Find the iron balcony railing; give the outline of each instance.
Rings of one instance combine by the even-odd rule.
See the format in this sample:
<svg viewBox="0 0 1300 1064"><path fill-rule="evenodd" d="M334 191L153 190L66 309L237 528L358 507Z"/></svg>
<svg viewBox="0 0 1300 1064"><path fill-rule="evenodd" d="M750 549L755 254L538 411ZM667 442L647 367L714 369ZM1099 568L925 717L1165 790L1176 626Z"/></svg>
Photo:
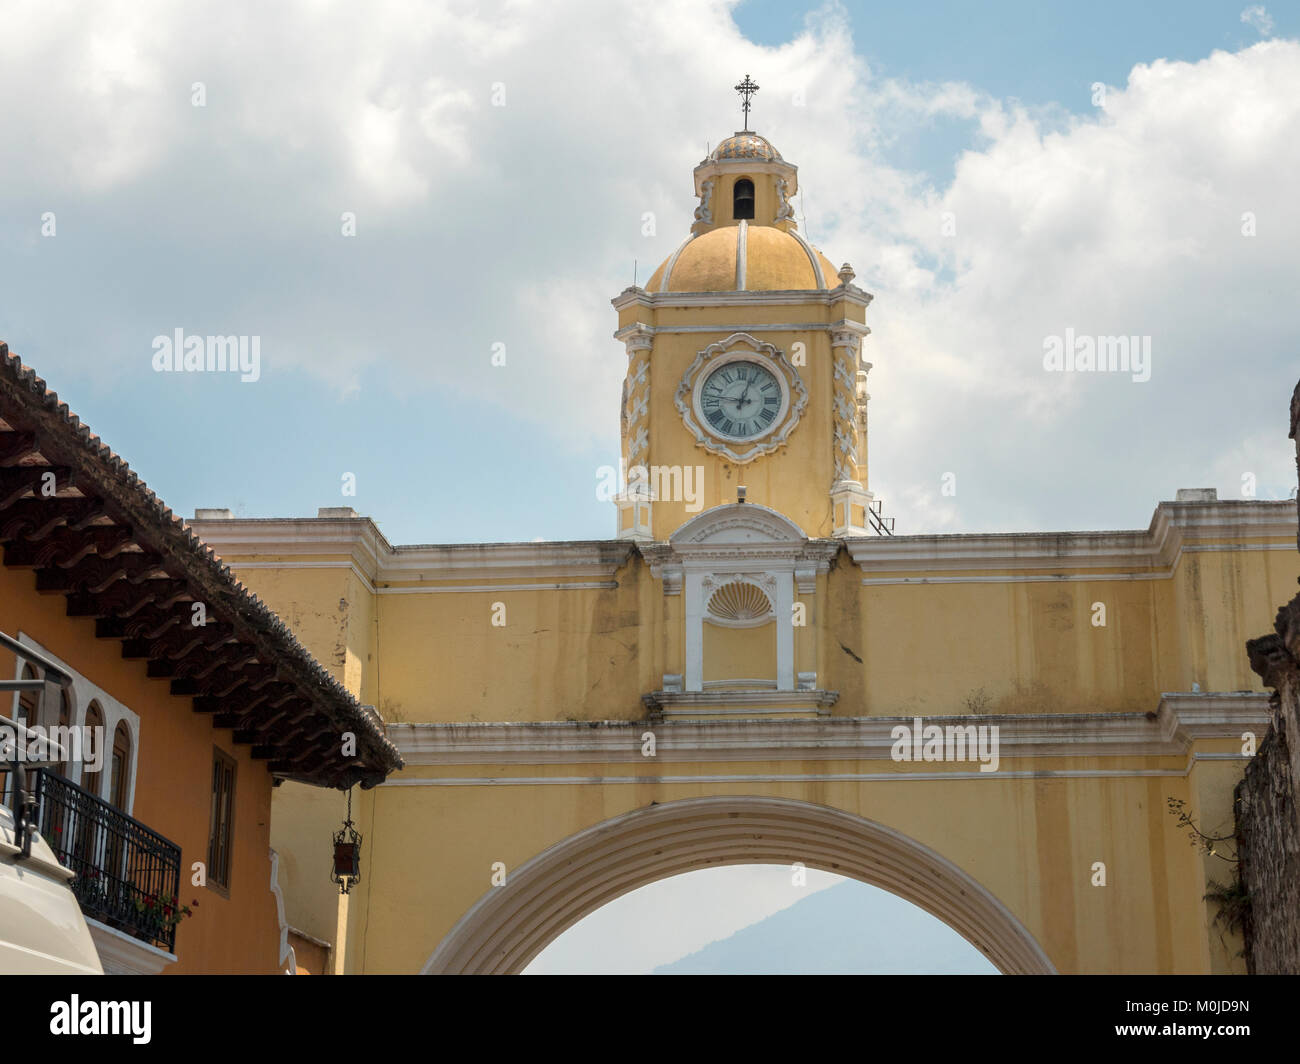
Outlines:
<svg viewBox="0 0 1300 1064"><path fill-rule="evenodd" d="M28 784L37 805L39 830L62 864L77 874L70 885L85 915L147 943L174 953L181 853L178 846L117 808L46 768L28 772Z"/></svg>
<svg viewBox="0 0 1300 1064"><path fill-rule="evenodd" d="M887 536L892 536L894 532L895 519L891 517L884 517L882 511L882 503L879 499L870 504L868 511L868 517L872 528L878 535Z"/></svg>

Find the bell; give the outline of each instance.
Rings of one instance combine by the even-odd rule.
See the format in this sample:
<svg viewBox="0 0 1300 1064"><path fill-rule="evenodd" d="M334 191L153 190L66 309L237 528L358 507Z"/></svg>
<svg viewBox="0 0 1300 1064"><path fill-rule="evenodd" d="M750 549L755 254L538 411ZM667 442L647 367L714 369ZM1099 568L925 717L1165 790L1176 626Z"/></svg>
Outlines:
<svg viewBox="0 0 1300 1064"><path fill-rule="evenodd" d="M735 220L752 220L755 216L754 189L752 181L745 179L740 179L735 184L733 194L733 216Z"/></svg>

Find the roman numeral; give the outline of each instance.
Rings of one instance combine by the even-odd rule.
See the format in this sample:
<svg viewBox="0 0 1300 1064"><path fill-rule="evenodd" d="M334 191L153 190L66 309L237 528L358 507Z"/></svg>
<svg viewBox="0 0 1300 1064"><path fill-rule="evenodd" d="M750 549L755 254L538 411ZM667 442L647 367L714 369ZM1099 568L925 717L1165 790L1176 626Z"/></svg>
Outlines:
<svg viewBox="0 0 1300 1064"><path fill-rule="evenodd" d="M765 426L770 424L775 419L775 411L768 409L764 409L758 416Z"/></svg>
<svg viewBox="0 0 1300 1064"><path fill-rule="evenodd" d="M764 398L764 403L765 407L777 407L780 403L780 396L769 396Z"/></svg>
<svg viewBox="0 0 1300 1064"><path fill-rule="evenodd" d="M718 408L706 414L707 419L715 428L720 426L724 416L720 408Z"/></svg>
<svg viewBox="0 0 1300 1064"><path fill-rule="evenodd" d="M732 435L734 431L733 422L728 418L723 417L721 427L722 431Z"/></svg>
<svg viewBox="0 0 1300 1064"><path fill-rule="evenodd" d="M703 397L702 404L705 410L715 409L719 407L721 401L720 396L707 394Z"/></svg>

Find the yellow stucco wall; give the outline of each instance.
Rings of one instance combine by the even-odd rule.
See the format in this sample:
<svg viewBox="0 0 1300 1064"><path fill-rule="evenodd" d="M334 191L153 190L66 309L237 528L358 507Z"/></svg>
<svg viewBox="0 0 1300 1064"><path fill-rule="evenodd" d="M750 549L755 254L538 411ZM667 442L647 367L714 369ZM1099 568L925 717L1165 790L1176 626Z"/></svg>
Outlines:
<svg viewBox="0 0 1300 1064"><path fill-rule="evenodd" d="M1029 928L1061 971L1193 972L1206 970L1197 855L1170 827L1164 798L1186 795L1185 780L985 780L948 783L911 781L901 771L899 783L799 783L420 786L381 787L374 796L381 820L409 827L378 840L371 857L374 882L386 884L381 902L373 893L366 928L366 971L418 972L451 925L490 888L493 863L503 862L508 871L579 829L651 803L716 794L761 795L816 801L889 825L943 854L988 888ZM788 763L746 764L746 774L790 771ZM628 774L626 766L584 766L591 776ZM1107 863L1107 886L1091 886L1093 862ZM700 774L735 772L734 764L691 765ZM483 774L508 779L519 767L486 766ZM852 763L818 763L817 772L852 772ZM570 775L570 769L532 769L529 776ZM794 845L789 861L803 859Z"/></svg>
<svg viewBox="0 0 1300 1064"><path fill-rule="evenodd" d="M512 868L578 830L635 808L706 794L767 794L835 806L903 832L966 869L1024 922L1061 971L1238 971L1240 943L1211 925L1214 910L1202 897L1210 880L1225 881L1225 865L1194 850L1165 808L1168 797L1181 798L1210 832L1230 824L1231 790L1244 764L1230 743L1204 741L1194 751L1228 758L1005 760L996 779L919 782L901 765L897 782L755 782L750 776L852 774L853 761L745 763L742 782L505 784L510 777L621 778L657 770L610 764L412 766L381 788L356 798L366 855L365 878L350 901L349 971L415 971L488 885L493 861ZM1153 566L1130 579L1023 579L1025 571L1006 567L973 582L869 584L845 551L806 600L809 626L797 640L800 669L815 662L821 687L839 691L834 717L982 714L1150 713L1164 691L1261 691L1240 650L1247 634L1264 629L1300 573L1300 560L1281 537L1242 544L1228 530L1178 554L1171 574ZM644 720L641 696L681 667L682 597L669 595L634 551L607 588L395 593L396 581L369 590L343 557L314 559L332 568L249 568L240 575L293 625L299 637L391 722ZM342 817L341 796L288 785L276 791L274 843L285 861L290 924L332 942L338 901L326 877L328 835ZM690 777L736 775L736 764L691 763ZM409 782L439 777L498 781L429 786ZM1106 862L1108 886L1091 886L1092 862ZM1050 778L1065 770L1102 773L1098 778ZM492 625L494 603L505 603L505 626ZM1106 626L1091 623L1098 602L1106 606ZM909 578L939 578L945 572L917 568Z"/></svg>
<svg viewBox="0 0 1300 1064"><path fill-rule="evenodd" d="M818 596L800 596L810 604L807 629L796 631L805 664L818 647L821 686L841 693L833 713L846 716L968 712L1089 712L1152 709L1162 691L1262 690L1241 649L1251 633L1266 629L1300 573L1300 558L1283 550L1211 550L1183 554L1173 575L1156 579L1018 580L1011 569L971 583L923 583L925 571L911 573L916 583L863 587L863 572L843 552ZM371 592L348 568L243 569L239 575L349 687L391 721L640 719L642 694L658 688L661 674L682 672L681 597L669 596L635 553L614 575L617 588L517 590L398 594ZM1106 606L1106 626L1093 625L1095 603ZM495 604L504 604L504 626L493 625Z"/></svg>

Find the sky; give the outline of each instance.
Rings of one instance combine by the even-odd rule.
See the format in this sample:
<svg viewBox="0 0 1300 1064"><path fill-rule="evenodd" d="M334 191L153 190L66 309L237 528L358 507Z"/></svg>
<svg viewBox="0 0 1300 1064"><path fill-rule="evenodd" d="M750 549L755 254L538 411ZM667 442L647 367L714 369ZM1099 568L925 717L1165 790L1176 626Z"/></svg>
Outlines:
<svg viewBox="0 0 1300 1064"><path fill-rule="evenodd" d="M794 866L744 865L706 868L661 880L622 895L557 937L524 970L529 975L588 974L646 975L651 974L997 974L997 970L975 947L934 916L882 889L826 872ZM749 910L756 904L769 911L762 920L752 921Z"/></svg>
<svg viewBox="0 0 1300 1064"><path fill-rule="evenodd" d="M1286 408L1300 369L1300 196L1300 12L1295 5L1194 2L811 4L749 0L413 2L103 0L93 4L0 1L0 336L179 514L226 506L242 516L313 516L319 506L354 505L396 544L611 537L614 507L599 497L601 467L618 463L618 401L626 361L609 300L668 256L690 229L694 164L741 123L733 86L746 72L760 84L751 123L799 168L800 230L868 291L871 486L900 533L1146 528L1155 505L1185 487L1217 487L1221 497L1285 498L1295 484ZM260 352L257 376L156 371L157 340L176 334L247 336ZM1150 349L1149 374L1054 372L1044 362L1053 338L1135 336ZM731 900L732 923L753 924L785 906L757 887ZM682 957L719 936L716 925L671 939Z"/></svg>
<svg viewBox="0 0 1300 1064"><path fill-rule="evenodd" d="M0 3L0 134L11 147L0 180L0 335L181 515L210 505L248 516L313 516L319 506L355 505L397 543L604 538L613 534L613 505L598 498L601 466L618 464L618 404L625 359L609 299L671 254L693 217L692 166L740 123L733 85L747 71L760 85L752 120L800 170L801 230L868 289L871 486L902 533L1137 528L1180 487L1214 486L1234 498L1252 473L1259 497L1285 497L1294 481L1284 430L1300 308L1291 293L1300 265L1300 49L1296 8L1208 3L1051 5L705 3L335 3ZM257 338L259 376L155 372L154 340L177 331ZM1065 333L1148 337L1151 376L1047 372L1044 343Z"/></svg>

